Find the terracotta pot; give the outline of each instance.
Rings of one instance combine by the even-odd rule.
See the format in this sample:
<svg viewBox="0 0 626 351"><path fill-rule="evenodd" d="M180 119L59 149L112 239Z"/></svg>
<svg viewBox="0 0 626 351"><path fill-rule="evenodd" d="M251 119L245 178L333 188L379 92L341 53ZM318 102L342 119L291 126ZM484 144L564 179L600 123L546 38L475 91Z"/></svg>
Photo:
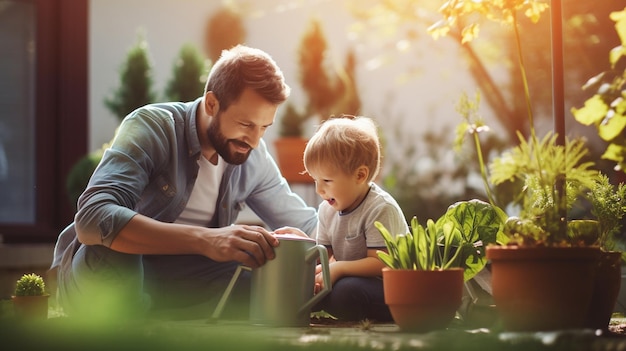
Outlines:
<svg viewBox="0 0 626 351"><path fill-rule="evenodd" d="M491 261L493 297L504 328L510 331L541 331L578 328L583 327L592 296L595 267L600 252L599 248L589 247L544 247L488 246L486 250L486 257Z"/></svg>
<svg viewBox="0 0 626 351"><path fill-rule="evenodd" d="M29 319L47 319L48 315L48 302L49 294L45 295L37 296L12 296L13 303L14 305L15 313L18 318Z"/></svg>
<svg viewBox="0 0 626 351"><path fill-rule="evenodd" d="M608 330L609 323L618 297L621 284L621 252L609 252L601 251L596 267L593 293L586 320L585 327L595 329Z"/></svg>
<svg viewBox="0 0 626 351"><path fill-rule="evenodd" d="M274 141L274 144L277 156L277 162L283 176L290 183L312 183L313 181L311 177L307 174L300 174L305 171L303 159L304 150L308 141L307 139L296 137L289 137L287 138L279 138Z"/></svg>
<svg viewBox="0 0 626 351"><path fill-rule="evenodd" d="M463 270L458 268L440 271L407 270L401 269L392 269L385 267L383 271L383 279L385 302L388 306L394 321L402 331L413 332L424 332L444 328L452 321L457 310L461 305L463 290Z"/></svg>

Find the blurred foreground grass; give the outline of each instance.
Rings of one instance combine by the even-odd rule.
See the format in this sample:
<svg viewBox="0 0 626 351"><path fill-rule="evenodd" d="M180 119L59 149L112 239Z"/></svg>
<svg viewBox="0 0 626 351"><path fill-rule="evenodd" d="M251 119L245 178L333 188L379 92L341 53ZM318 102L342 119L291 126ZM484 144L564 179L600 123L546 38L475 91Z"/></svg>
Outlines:
<svg viewBox="0 0 626 351"><path fill-rule="evenodd" d="M274 351L289 350L323 351L360 350L459 350L468 351L513 350L517 351L548 350L626 350L626 338L618 335L598 335L595 331L582 330L535 333L509 333L483 329L462 329L457 326L426 333L403 333L393 324L369 324L365 327L363 323L315 326L296 328L277 328L254 326L241 322L230 322L226 321L209 323L205 320L169 321L146 319L107 320L71 319L52 306L48 320L32 321L18 320L13 314L11 300L0 300L0 350L77 350L102 351L147 350L155 351L166 350L178 351L191 350L231 350L235 351L270 350Z"/></svg>

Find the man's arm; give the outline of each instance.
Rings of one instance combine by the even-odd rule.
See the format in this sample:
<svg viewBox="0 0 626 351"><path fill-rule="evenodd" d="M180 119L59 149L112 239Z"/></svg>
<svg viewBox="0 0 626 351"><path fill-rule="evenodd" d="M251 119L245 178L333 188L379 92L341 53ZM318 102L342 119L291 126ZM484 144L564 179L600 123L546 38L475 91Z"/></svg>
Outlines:
<svg viewBox="0 0 626 351"><path fill-rule="evenodd" d="M139 214L136 214L119 232L111 244L111 249L125 253L138 254L199 254L220 262L229 261L238 261L250 267L257 267L263 265L266 261L274 258L273 246L278 245L278 240L262 227L254 226L236 225L220 228L208 228L172 223L164 223Z"/></svg>

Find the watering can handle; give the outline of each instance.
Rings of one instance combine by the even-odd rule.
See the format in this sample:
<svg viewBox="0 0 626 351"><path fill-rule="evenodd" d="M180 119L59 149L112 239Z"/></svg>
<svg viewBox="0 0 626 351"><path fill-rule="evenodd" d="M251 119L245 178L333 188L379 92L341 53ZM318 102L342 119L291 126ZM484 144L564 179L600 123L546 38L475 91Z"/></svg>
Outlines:
<svg viewBox="0 0 626 351"><path fill-rule="evenodd" d="M309 263L319 258L322 266L323 282L324 287L321 291L316 294L307 302L300 308L299 313L306 311L310 311L311 308L328 294L332 289L330 278L329 265L329 261L327 249L322 245L316 245L308 250L305 259L306 262Z"/></svg>
<svg viewBox="0 0 626 351"><path fill-rule="evenodd" d="M239 265L236 270L227 287L219 301L216 308L211 317L214 320L219 319L228 299L229 298L234 286L240 275L243 270L251 271L250 267Z"/></svg>

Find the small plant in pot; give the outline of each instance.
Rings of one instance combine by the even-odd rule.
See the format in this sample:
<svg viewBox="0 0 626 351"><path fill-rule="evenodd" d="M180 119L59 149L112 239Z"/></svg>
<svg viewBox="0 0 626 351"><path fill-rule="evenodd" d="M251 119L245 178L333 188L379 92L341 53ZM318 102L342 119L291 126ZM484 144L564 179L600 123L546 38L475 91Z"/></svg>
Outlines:
<svg viewBox="0 0 626 351"><path fill-rule="evenodd" d="M461 304L463 292L463 283L471 278L485 266L484 245L495 242L500 235L504 222L504 214L500 209L480 200L460 201L449 207L446 213L436 221L429 219L424 228L414 216L411 222L411 233L393 235L379 222L375 223L385 240L387 251L379 251L378 256L388 266L383 269L383 280L385 300L396 323L404 332L424 332L444 328L452 321Z"/></svg>
<svg viewBox="0 0 626 351"><path fill-rule="evenodd" d="M304 123L308 120L309 116L305 113L300 112L293 103L288 102L283 108L280 118L279 138L275 139L274 144L277 154L277 161L280 167L282 175L289 182L304 183L308 183L312 181L311 177L304 172L304 166L302 158L308 139L304 137Z"/></svg>
<svg viewBox="0 0 626 351"><path fill-rule="evenodd" d="M14 304L16 315L17 317L27 319L46 319L48 314L48 299L50 295L46 292L44 279L40 275L33 273L25 274L16 282L15 294L12 298Z"/></svg>

